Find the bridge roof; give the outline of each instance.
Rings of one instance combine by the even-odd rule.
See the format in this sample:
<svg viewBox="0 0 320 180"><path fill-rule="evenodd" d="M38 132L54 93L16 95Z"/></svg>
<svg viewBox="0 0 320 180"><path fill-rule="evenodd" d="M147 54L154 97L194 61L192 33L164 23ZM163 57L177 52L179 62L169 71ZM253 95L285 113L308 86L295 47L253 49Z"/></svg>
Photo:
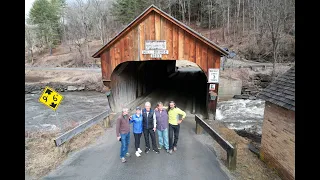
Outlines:
<svg viewBox="0 0 320 180"><path fill-rule="evenodd" d="M225 56L229 54L228 52L221 47L216 44L184 24L173 17L152 4L151 6L150 6L136 18L130 23L121 31L113 38L100 49L95 53L91 56L98 59L102 53L112 45L119 39L134 27L144 20L142 19L153 11L157 13L182 29L206 44L210 47L216 50L221 53L222 56Z"/></svg>
<svg viewBox="0 0 320 180"><path fill-rule="evenodd" d="M264 99L264 100L280 106L290 110L295 111L295 66L293 66L287 71L276 79L270 84L264 90L258 94L258 98Z"/></svg>

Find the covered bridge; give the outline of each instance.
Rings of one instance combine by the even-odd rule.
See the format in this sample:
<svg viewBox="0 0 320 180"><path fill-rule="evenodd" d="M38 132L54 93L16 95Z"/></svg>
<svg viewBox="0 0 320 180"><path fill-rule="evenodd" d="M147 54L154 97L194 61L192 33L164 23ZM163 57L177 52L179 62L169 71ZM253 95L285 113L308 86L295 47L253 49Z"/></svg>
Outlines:
<svg viewBox="0 0 320 180"><path fill-rule="evenodd" d="M209 88L211 88L211 95L217 95L218 91L220 61L221 57L229 54L225 50L166 13L155 6L151 5L112 39L92 56L101 59L102 78L104 85L111 91L108 97L112 111L119 111L121 106L125 106L137 98L150 92L154 89L160 86L165 86L170 79L169 77L176 71L175 64L177 60L186 60L197 64L202 69L202 75L197 76L196 84L189 84L190 86L195 86L193 94L197 95L196 99L200 101L214 113L217 99L214 97L210 100Z"/></svg>

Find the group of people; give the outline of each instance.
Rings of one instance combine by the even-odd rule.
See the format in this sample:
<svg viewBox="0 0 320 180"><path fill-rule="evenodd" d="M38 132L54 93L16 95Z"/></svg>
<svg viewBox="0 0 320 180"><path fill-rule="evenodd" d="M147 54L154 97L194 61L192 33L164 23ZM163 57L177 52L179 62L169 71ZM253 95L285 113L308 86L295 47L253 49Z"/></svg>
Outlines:
<svg viewBox="0 0 320 180"><path fill-rule="evenodd" d="M141 110L140 106L136 108L136 113L130 116L127 108L122 109L122 115L117 119L116 128L116 132L117 140L121 142L120 154L120 158L123 163L127 161L125 157L129 157L128 147L130 142L130 124L133 124L133 133L135 141L136 156L140 158L142 151L140 148L140 139L143 133L145 141L145 153L149 153L150 149L149 135L151 138L153 152L159 153L162 148L170 154L177 150L177 144L179 136L180 125L186 116L186 113L177 107L174 101L169 101L169 107L165 107L162 102L158 102L155 109L151 109L151 102L145 102L145 108ZM155 131L157 131L158 137L158 143L156 143L156 136Z"/></svg>

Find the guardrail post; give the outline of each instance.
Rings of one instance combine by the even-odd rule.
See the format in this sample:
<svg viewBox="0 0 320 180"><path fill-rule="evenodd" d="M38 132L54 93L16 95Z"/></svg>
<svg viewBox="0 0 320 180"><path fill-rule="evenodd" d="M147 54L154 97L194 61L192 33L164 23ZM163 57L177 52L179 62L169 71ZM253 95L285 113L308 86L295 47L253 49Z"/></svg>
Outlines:
<svg viewBox="0 0 320 180"><path fill-rule="evenodd" d="M104 121L104 127L109 128L111 125L110 119L108 115L104 120L103 123Z"/></svg>
<svg viewBox="0 0 320 180"><path fill-rule="evenodd" d="M227 151L227 159L228 167L230 170L234 170L236 169L236 165L237 149L237 145L238 144L234 143L232 144L234 148Z"/></svg>
<svg viewBox="0 0 320 180"><path fill-rule="evenodd" d="M198 122L196 122L196 134L201 134L202 132L202 128Z"/></svg>

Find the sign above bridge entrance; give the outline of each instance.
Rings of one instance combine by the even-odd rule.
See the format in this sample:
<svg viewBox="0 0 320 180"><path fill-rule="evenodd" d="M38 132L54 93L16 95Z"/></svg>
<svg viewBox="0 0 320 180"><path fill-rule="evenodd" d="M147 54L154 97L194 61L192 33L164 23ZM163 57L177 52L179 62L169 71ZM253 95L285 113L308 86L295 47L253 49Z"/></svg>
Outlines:
<svg viewBox="0 0 320 180"><path fill-rule="evenodd" d="M166 40L146 40L145 43L145 49L148 50L166 50Z"/></svg>
<svg viewBox="0 0 320 180"><path fill-rule="evenodd" d="M162 54L169 54L169 52L166 48L166 40L146 40L145 43L145 50L142 50L142 54L150 54L151 56L151 58L161 58L162 56Z"/></svg>

